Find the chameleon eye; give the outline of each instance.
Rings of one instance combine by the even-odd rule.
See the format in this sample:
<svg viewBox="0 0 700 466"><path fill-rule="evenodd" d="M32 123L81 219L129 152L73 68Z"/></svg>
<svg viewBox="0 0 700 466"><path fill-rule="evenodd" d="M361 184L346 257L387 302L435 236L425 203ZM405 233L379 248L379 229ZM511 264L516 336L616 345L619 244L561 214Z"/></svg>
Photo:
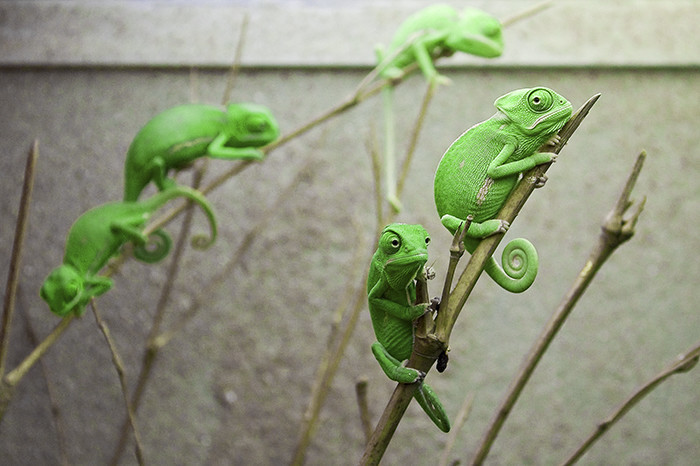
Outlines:
<svg viewBox="0 0 700 466"><path fill-rule="evenodd" d="M542 112L546 111L550 109L553 103L553 98L550 92L544 89L534 89L528 96L528 104L531 109L536 112Z"/></svg>
<svg viewBox="0 0 700 466"><path fill-rule="evenodd" d="M425 240L425 242L426 246L430 244L431 240L431 238L430 237L426 237Z"/></svg>
<svg viewBox="0 0 700 466"><path fill-rule="evenodd" d="M400 241L398 238L394 237L395 238L392 238L390 243L393 248L398 248L400 245Z"/></svg>

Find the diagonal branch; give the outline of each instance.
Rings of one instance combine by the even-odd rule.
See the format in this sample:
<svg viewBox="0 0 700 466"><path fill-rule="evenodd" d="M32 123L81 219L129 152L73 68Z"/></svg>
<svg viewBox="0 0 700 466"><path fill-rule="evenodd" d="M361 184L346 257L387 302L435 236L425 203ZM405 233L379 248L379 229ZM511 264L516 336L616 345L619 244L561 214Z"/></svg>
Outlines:
<svg viewBox="0 0 700 466"><path fill-rule="evenodd" d="M485 434L474 458L471 464L480 464L484 461L502 426L539 362L572 310L595 276L597 272L616 248L632 237L637 220L645 202L640 202L630 217L623 219L625 213L631 205L630 200L631 192L641 170L646 155L643 151L638 157L636 163L618 200L604 222L598 243L592 251L572 287L552 316L538 339L528 354L524 363L499 407Z"/></svg>

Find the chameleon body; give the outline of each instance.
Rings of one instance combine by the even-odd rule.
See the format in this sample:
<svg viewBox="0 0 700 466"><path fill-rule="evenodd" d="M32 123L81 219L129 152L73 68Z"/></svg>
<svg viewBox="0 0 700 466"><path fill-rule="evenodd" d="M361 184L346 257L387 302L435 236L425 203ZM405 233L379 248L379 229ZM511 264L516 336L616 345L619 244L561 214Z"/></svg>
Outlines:
<svg viewBox="0 0 700 466"><path fill-rule="evenodd" d="M443 225L453 234L470 214L474 218L466 233L464 244L471 254L482 239L491 235L505 232L510 226L506 221L494 218L517 183L522 173L540 164L552 162L556 154L536 152L542 145L556 140L556 134L571 117L572 107L566 99L550 89L539 87L516 90L501 97L494 102L498 112L489 119L470 128L449 147L443 156L436 171L434 183L435 204ZM532 284L537 273L538 259L533 245L525 239L517 239L510 242L505 248L502 259L503 269L491 257L484 269L502 288L512 292L522 292Z"/></svg>
<svg viewBox="0 0 700 466"><path fill-rule="evenodd" d="M195 104L183 105L171 108L155 116L137 133L128 150L125 165L124 201L135 201L149 182L153 180L160 191L174 185L174 181L167 176L169 170L184 168L203 156L225 159L263 160L264 154L258 148L275 140L280 134L275 118L267 108L254 104L229 104L225 111L215 106Z"/></svg>
<svg viewBox="0 0 700 466"><path fill-rule="evenodd" d="M498 20L478 9L466 8L460 13L448 5L436 4L420 10L409 17L400 26L388 48L384 50L378 47L376 51L380 76L387 79L396 79L403 76L405 68L414 63L418 64L426 79L432 82L449 82L448 79L438 74L433 63L436 58L451 56L458 51L485 58L501 56L503 49L502 27ZM387 198L395 210L399 211L401 207L396 192L396 176L393 98L393 86L389 85L383 89L383 102L385 118L385 175L387 183Z"/></svg>
<svg viewBox="0 0 700 466"><path fill-rule="evenodd" d="M152 214L170 200L179 197L185 197L199 204L205 212L210 223L211 235L209 239L198 237L193 242L196 247L203 248L208 247L215 240L217 231L216 222L212 209L206 200L199 192L187 187L173 187L142 201L111 202L92 208L81 215L70 228L66 241L63 263L49 274L41 287L40 294L53 312L62 317L73 311L78 315L83 315L89 300L108 291L114 285L109 278L97 275L99 272L124 244L130 241L135 244L134 255L143 262L155 262L165 257L170 249L169 237L159 230L152 235L161 242L155 244L155 250L142 230Z"/></svg>
<svg viewBox="0 0 700 466"><path fill-rule="evenodd" d="M413 345L414 320L426 313L427 304L413 304L416 298L415 278L424 271L424 267L428 259L427 246L430 241L429 235L421 225L394 224L385 227L380 237L377 249L372 259L367 282L368 301L373 327L377 340L372 346L372 351L384 372L390 379L400 383L421 383L414 396L426 413L442 431L447 432L450 428L449 420L439 400L431 388L422 382L425 373L402 365L402 361L407 360L411 354Z"/></svg>

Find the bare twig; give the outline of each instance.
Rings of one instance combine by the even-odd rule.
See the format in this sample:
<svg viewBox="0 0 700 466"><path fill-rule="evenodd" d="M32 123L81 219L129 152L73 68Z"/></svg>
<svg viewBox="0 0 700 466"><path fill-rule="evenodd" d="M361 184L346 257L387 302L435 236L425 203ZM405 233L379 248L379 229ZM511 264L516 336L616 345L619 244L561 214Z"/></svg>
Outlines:
<svg viewBox="0 0 700 466"><path fill-rule="evenodd" d="M513 24L536 14L550 7L554 2L554 0L546 0L535 5L529 8L503 20L501 24L503 27L507 27Z"/></svg>
<svg viewBox="0 0 700 466"><path fill-rule="evenodd" d="M596 441L640 401L663 382L675 374L684 373L690 371L697 363L700 358L700 342L685 353L680 355L670 364L663 370L641 386L631 395L607 418L603 422L599 423L590 435L562 465L571 465L578 461Z"/></svg>
<svg viewBox="0 0 700 466"><path fill-rule="evenodd" d="M632 237L637 220L645 202L640 202L630 217L623 220L623 216L630 206L630 195L643 164L645 154L642 151L615 206L605 220L598 243L593 250L572 287L552 316L532 348L498 409L485 434L471 464L480 464L484 461L502 426L543 355L572 310L591 282L602 265L616 248Z"/></svg>
<svg viewBox="0 0 700 466"><path fill-rule="evenodd" d="M249 22L249 17L248 13L245 13L241 22L239 37L235 52L233 63L228 74L227 81L222 100L222 104L227 104L231 98L231 94L240 70L241 61Z"/></svg>
<svg viewBox="0 0 700 466"><path fill-rule="evenodd" d="M135 440L135 452L139 466L144 466L144 461L143 452L139 434L136 425L134 412L128 396L128 386L123 363L110 332L107 326L101 318L93 299L90 303L93 313L96 322L106 341L112 356L112 360L120 381L125 407L129 421Z"/></svg>
<svg viewBox="0 0 700 466"><path fill-rule="evenodd" d="M356 382L356 393L362 428L366 441L368 441L372 432L372 426L371 415L369 411L368 400L368 381L366 378L362 378Z"/></svg>
<svg viewBox="0 0 700 466"><path fill-rule="evenodd" d="M25 234L34 181L35 166L38 155L38 143L36 139L29 150L26 162L23 185L18 216L15 227L15 232L3 305L2 324L0 328L0 378L5 374L6 360L10 337L10 328L14 311L15 301L20 269L21 255Z"/></svg>
<svg viewBox="0 0 700 466"><path fill-rule="evenodd" d="M441 466L448 466L450 460L450 456L462 428L465 424L472 407L474 398L474 394L470 392L466 396L455 419L454 424L448 436L446 444L443 450L439 464Z"/></svg>

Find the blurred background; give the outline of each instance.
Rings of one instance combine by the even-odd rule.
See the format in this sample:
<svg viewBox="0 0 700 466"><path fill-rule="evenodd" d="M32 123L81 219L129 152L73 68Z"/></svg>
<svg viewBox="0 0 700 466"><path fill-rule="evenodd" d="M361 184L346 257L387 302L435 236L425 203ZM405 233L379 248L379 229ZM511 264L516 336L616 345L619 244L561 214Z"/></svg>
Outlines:
<svg viewBox="0 0 700 466"><path fill-rule="evenodd" d="M438 273L430 294L438 295L447 263L450 237L437 218L432 197L433 173L444 150L466 129L494 114L493 100L514 89L544 85L566 96L576 108L597 92L603 95L550 170L547 185L534 193L505 238L527 237L538 249L541 267L535 284L523 295L511 295L486 278L479 281L453 332L448 371L427 377L453 420L466 395L474 397L473 409L450 457L467 462L528 349L579 272L641 149L649 154L633 197L648 197L634 237L610 258L545 355L494 445L486 464L554 464L564 459L627 396L700 339L698 235L695 228L700 209L698 110L700 102L700 41L696 29L700 4L691 0L557 1L545 10L504 29L504 56L489 61L459 54L438 64L453 84L439 88L429 108L407 184L399 221L423 224L433 237L430 262ZM240 1L5 1L0 3L0 265L9 263L26 155L34 138L40 149L8 365L13 368L33 349L29 328L41 339L60 321L37 295L44 277L61 262L67 228L86 209L122 197L124 155L137 130L159 111L188 102L221 104L245 17L248 23L231 100L268 105L285 135L347 98L373 66L375 44L387 44L404 17L432 2ZM217 212L222 235L207 252L186 249L168 306L166 329L196 304L199 311L158 355L137 419L148 464L282 464L291 462L313 381L339 306L352 303L345 290L360 283L375 241L376 218L370 150L375 139L382 144L381 98L377 95L282 146L208 195ZM74 323L20 384L0 427L0 455L3 464L58 464L63 456L72 464L107 464L112 456L124 416L122 394L109 351L90 312ZM664 383L625 417L582 459L581 464L693 464L700 453L698 369ZM362 313L330 391L306 457L306 464L356 464L365 444L355 397L355 381L369 379L369 408L376 423L395 385L384 376L369 350L374 337L366 308ZM114 277L115 287L97 302L123 359L131 386L137 377L148 332L169 261L152 266L129 260ZM446 438L413 402L386 453L383 464L430 464L440 454ZM416 73L395 89L398 149L404 151L425 90L425 79ZM453 7L476 6L503 20L537 4L528 0L450 1ZM204 184L236 162L210 161ZM120 464L137 464L130 445ZM207 227L203 216L195 215L194 233ZM227 269L243 244L244 256ZM191 174L183 171L178 180L190 184ZM175 237L180 219L166 228Z"/></svg>

